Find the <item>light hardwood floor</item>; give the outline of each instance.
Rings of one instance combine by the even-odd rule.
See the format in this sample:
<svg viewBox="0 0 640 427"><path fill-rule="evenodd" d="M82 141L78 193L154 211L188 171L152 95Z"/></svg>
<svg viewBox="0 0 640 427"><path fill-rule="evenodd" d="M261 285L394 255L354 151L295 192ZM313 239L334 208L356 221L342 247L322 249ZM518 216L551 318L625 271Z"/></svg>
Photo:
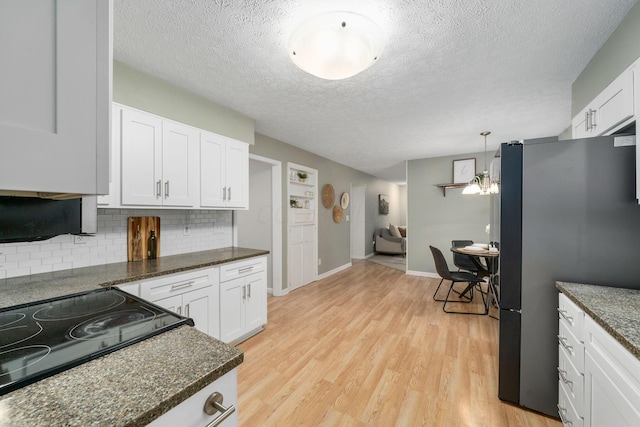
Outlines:
<svg viewBox="0 0 640 427"><path fill-rule="evenodd" d="M245 352L244 363L239 366L239 420L242 427L268 426L562 426L559 421L503 403L497 397L497 357L498 321L487 316L471 316L442 313L441 304L431 300L439 280L406 275L402 272L366 261L356 261L353 267L294 291L283 297L270 297L268 301L268 322L265 331L237 346Z"/></svg>

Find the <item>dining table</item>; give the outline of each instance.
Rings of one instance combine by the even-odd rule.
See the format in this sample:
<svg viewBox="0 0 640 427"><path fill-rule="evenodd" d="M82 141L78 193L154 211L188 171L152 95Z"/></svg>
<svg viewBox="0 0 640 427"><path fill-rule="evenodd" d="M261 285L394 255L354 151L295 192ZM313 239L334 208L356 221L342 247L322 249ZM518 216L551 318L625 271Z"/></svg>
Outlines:
<svg viewBox="0 0 640 427"><path fill-rule="evenodd" d="M489 307L492 302L495 307L499 309L499 286L496 281L496 277L500 252L497 248L491 246L491 249L476 245L451 247L451 251L459 254L468 255L479 270L484 270L488 271L488 290L487 288L488 297L485 302L485 310L492 318L498 318L489 314Z"/></svg>

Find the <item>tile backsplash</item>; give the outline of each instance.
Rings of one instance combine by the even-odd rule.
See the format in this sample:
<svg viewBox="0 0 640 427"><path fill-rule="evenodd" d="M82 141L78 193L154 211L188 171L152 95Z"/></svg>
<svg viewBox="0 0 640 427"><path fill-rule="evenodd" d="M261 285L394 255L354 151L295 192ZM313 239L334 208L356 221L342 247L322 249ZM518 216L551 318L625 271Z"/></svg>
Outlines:
<svg viewBox="0 0 640 427"><path fill-rule="evenodd" d="M80 239L70 235L58 236L45 241L33 242L0 244L0 279L103 264L127 261L127 218L131 216L159 216L161 227L161 257L165 256L219 248L231 246L233 241L232 224L232 211L186 210L118 209L98 209L98 231L95 236L84 236ZM185 225L190 229L185 236Z"/></svg>

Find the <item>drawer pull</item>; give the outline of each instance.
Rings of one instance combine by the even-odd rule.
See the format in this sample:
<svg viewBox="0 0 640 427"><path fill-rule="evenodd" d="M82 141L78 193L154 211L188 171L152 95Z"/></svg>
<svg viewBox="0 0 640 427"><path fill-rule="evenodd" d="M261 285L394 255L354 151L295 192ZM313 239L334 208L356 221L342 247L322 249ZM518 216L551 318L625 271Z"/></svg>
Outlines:
<svg viewBox="0 0 640 427"><path fill-rule="evenodd" d="M196 282L192 280L184 283L171 285L171 289L172 291L181 289L185 288L190 287Z"/></svg>
<svg viewBox="0 0 640 427"><path fill-rule="evenodd" d="M239 273L243 273L248 272L253 270L254 266L247 266L249 267L244 267L239 269L238 271Z"/></svg>
<svg viewBox="0 0 640 427"><path fill-rule="evenodd" d="M561 345L568 351L572 353L573 353L573 346L567 344L567 338L565 337L561 337L559 334L558 336L558 340Z"/></svg>
<svg viewBox="0 0 640 427"><path fill-rule="evenodd" d="M213 392L207 399L203 411L208 415L213 415L218 412L222 413L206 426L209 427L215 427L219 425L235 411L235 407L232 405L226 408L222 405L223 401L223 395L218 392Z"/></svg>
<svg viewBox="0 0 640 427"><path fill-rule="evenodd" d="M571 386L573 385L573 381L569 380L566 376L567 372L568 371L560 369L560 367L557 368L559 375L560 379L566 384L570 384Z"/></svg>
<svg viewBox="0 0 640 427"><path fill-rule="evenodd" d="M564 414L567 412L567 409L562 407L558 404L557 406L558 410L558 413L563 424L564 425L573 425L573 422L569 420L566 419Z"/></svg>
<svg viewBox="0 0 640 427"><path fill-rule="evenodd" d="M573 324L573 317L567 315L568 312L559 308L557 309L561 317Z"/></svg>

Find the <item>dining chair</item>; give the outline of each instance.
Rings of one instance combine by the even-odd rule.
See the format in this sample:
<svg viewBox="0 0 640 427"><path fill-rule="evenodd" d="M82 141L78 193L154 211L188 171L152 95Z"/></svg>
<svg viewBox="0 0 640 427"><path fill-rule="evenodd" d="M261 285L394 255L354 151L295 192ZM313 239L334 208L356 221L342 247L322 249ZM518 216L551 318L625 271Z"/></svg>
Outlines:
<svg viewBox="0 0 640 427"><path fill-rule="evenodd" d="M488 312L485 297L485 293L481 291L483 302L484 312L466 312L447 310L447 303L470 303L473 297L466 297L466 293L472 289L477 284L484 282L484 279L472 273L465 271L450 271L445 258L441 251L433 246L429 246L433 256L436 267L436 271L442 279L433 295L433 301L444 302L443 311L447 313L486 315ZM465 295L465 299L451 301L450 297L455 284L463 282L469 284L460 295ZM442 284L446 280L450 281L451 283L445 299L438 299L436 296Z"/></svg>
<svg viewBox="0 0 640 427"><path fill-rule="evenodd" d="M489 272L478 260L474 259L472 255L468 255L455 252L453 254L453 261L455 266L460 270L468 271L481 277L489 277ZM452 240L452 247L457 248L462 247L469 246L473 244L473 240Z"/></svg>

